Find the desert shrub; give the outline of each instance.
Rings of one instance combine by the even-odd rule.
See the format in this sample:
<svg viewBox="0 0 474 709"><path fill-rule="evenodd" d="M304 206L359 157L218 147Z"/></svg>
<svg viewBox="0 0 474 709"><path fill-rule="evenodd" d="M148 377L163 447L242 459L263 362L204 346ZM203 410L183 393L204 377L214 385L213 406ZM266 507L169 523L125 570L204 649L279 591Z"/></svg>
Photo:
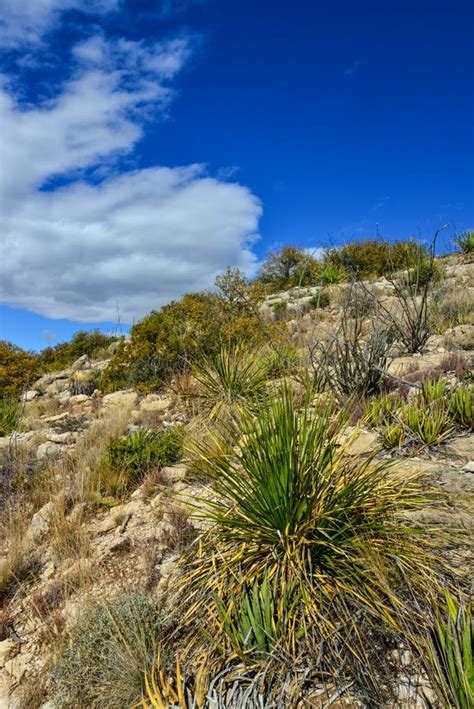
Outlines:
<svg viewBox="0 0 474 709"><path fill-rule="evenodd" d="M406 431L402 422L393 422L389 423L382 427L380 432L384 446L389 449L397 447L399 448L404 442L406 438Z"/></svg>
<svg viewBox="0 0 474 709"><path fill-rule="evenodd" d="M382 276L413 265L423 248L413 240L391 242L380 239L366 239L351 242L339 248L332 249L326 254L325 262L338 264L351 274L355 274L360 278L365 278L371 276Z"/></svg>
<svg viewBox="0 0 474 709"><path fill-rule="evenodd" d="M463 233L459 235L454 239L455 243L465 255L472 255L474 252L474 230L468 230Z"/></svg>
<svg viewBox="0 0 474 709"><path fill-rule="evenodd" d="M8 435L15 430L20 419L21 415L21 405L17 396L11 395L0 396L0 436L4 436Z"/></svg>
<svg viewBox="0 0 474 709"><path fill-rule="evenodd" d="M456 387L451 393L449 400L449 414L456 424L464 428L470 429L474 429L474 387L468 385Z"/></svg>
<svg viewBox="0 0 474 709"><path fill-rule="evenodd" d="M365 402L364 409L365 419L369 426L378 427L388 423L391 421L400 404L399 400L392 397L386 394L380 397Z"/></svg>
<svg viewBox="0 0 474 709"><path fill-rule="evenodd" d="M316 285L318 281L320 265L318 261L309 255L305 249L293 246L285 246L279 251L274 251L270 252L260 270L257 281L267 286L274 292L297 286L307 286Z"/></svg>
<svg viewBox="0 0 474 709"><path fill-rule="evenodd" d="M446 590L444 608L436 604L434 622L429 639L425 663L428 675L443 706L455 709L471 709L474 705L474 618L472 614L472 603L457 602L450 593Z"/></svg>
<svg viewBox="0 0 474 709"><path fill-rule="evenodd" d="M272 636L272 643L294 654L301 638L330 643L336 627L339 651L346 647L344 637L355 653L363 616L370 616L374 623L398 631L409 612L402 598L402 588L409 583L413 594L434 582L428 563L427 539L419 529L412 529L397 513L425 504L414 474L392 475L384 463L376 464L370 459L350 461L340 443L340 434L345 421L345 414L335 416L329 404L314 410L309 403L300 408L294 394L284 385L277 397L255 412L240 411L224 435L215 434L212 440L220 446L220 455L208 454L206 444L195 444L205 465L215 493L202 513L213 526L189 561L190 569L184 581L185 589L199 587L193 598L191 616L194 620L204 614L207 633L218 639L226 637L226 623L233 621L232 636L238 631L239 638L256 608L243 600L246 593L261 595L265 579L270 579L279 590L277 602L269 598L264 605L273 616L270 623L284 623L284 630ZM227 611L219 621L219 608L212 615L212 625L207 614L213 596ZM231 614L237 606L240 620ZM326 645L325 659L331 655ZM355 633L345 634L351 626Z"/></svg>
<svg viewBox="0 0 474 709"><path fill-rule="evenodd" d="M312 367L318 379L323 381L326 386L340 397L344 399L350 396L367 397L379 395L384 379L384 373L390 361L390 350L393 340L390 330L382 327L375 327L371 333L364 339L362 334L363 322L362 318L350 319L348 309L343 309L342 321L339 328L333 335L328 343L317 343L311 352Z"/></svg>
<svg viewBox="0 0 474 709"><path fill-rule="evenodd" d="M37 356L18 347L4 340L0 340L0 396L18 394L31 382L38 376L39 369Z"/></svg>
<svg viewBox="0 0 474 709"><path fill-rule="evenodd" d="M330 295L328 291L322 288L320 291L311 297L309 303L312 308L327 308L330 304Z"/></svg>
<svg viewBox="0 0 474 709"><path fill-rule="evenodd" d="M474 297L468 292L459 293L458 291L446 293L442 288L438 290L431 306L432 318L438 333L443 334L447 329L470 322L474 309Z"/></svg>
<svg viewBox="0 0 474 709"><path fill-rule="evenodd" d="M148 470L153 467L161 467L174 464L178 461L182 453L182 427L177 426L160 431L153 431L141 428L136 430L121 438L111 440L108 445L106 458L104 465L116 473L120 482L119 486L128 489L141 480Z"/></svg>
<svg viewBox="0 0 474 709"><path fill-rule="evenodd" d="M144 677L146 672L151 669L156 652L158 639L169 626L170 622L161 609L158 601L135 593L129 593L110 602L97 603L84 612L59 651L56 663L51 674L56 697L62 707L87 707L105 709L128 709L140 700L144 687Z"/></svg>
<svg viewBox="0 0 474 709"><path fill-rule="evenodd" d="M166 305L159 311L152 312L132 328L130 340L121 342L101 378L100 384L101 390L110 391L132 386L144 392L160 389L176 372L180 372L188 367L190 362L203 355L207 356L218 352L222 345L232 346L245 341L249 345L262 341L267 336L260 322L255 304L259 301L260 293L249 290L241 299L209 293L186 294L181 300Z"/></svg>
<svg viewBox="0 0 474 709"><path fill-rule="evenodd" d="M116 337L109 335L105 335L98 330L91 331L77 331L68 342L60 343L52 347L45 348L38 356L38 365L41 371L53 371L63 369L67 367L82 355L86 355L91 358L102 354L110 344L116 340Z"/></svg>
<svg viewBox="0 0 474 709"><path fill-rule="evenodd" d="M442 402L448 391L448 387L446 379L441 378L436 380L427 378L421 383L422 389L422 396L424 403L428 406Z"/></svg>

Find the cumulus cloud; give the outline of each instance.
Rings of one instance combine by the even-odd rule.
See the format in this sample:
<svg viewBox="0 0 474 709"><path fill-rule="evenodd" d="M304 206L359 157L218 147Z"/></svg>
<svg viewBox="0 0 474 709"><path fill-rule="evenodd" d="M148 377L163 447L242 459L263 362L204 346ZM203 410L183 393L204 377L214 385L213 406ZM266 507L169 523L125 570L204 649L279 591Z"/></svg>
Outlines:
<svg viewBox="0 0 474 709"><path fill-rule="evenodd" d="M161 166L120 172L117 157L132 154L146 127L145 118L164 114L174 93L168 84L188 59L192 48L190 42L182 38L152 45L126 40L109 41L99 33L76 46L73 52L78 67L54 98L35 106L19 105L7 81L0 92L0 120L3 136L2 164L10 166L2 172L3 271L2 300L10 305L22 307L52 318L67 318L88 323L114 319L118 305L123 320L128 322L182 294L210 286L217 272L230 263L250 272L256 261L250 247L256 234L261 210L260 202L246 187L209 176L203 164L171 168Z"/></svg>

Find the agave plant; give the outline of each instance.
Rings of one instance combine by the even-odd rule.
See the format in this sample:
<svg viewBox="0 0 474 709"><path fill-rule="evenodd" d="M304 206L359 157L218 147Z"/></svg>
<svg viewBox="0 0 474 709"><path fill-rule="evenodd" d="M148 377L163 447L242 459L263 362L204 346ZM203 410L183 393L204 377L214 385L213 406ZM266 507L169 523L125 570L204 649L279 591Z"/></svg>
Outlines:
<svg viewBox="0 0 474 709"><path fill-rule="evenodd" d="M389 423L392 419L399 405L399 401L388 395L384 395L384 396L367 401L364 406L364 411L366 420L369 426L376 427Z"/></svg>
<svg viewBox="0 0 474 709"><path fill-rule="evenodd" d="M401 411L401 418L407 428L415 437L419 442L427 446L436 445L442 442L445 438L451 434L453 430L453 426L448 413L442 404L438 402L429 407L416 401L406 405Z"/></svg>
<svg viewBox="0 0 474 709"><path fill-rule="evenodd" d="M430 405L442 401L447 393L447 381L444 379L432 380L434 379L428 379L422 382L422 396L426 405Z"/></svg>
<svg viewBox="0 0 474 709"><path fill-rule="evenodd" d="M466 605L458 603L447 590L445 594L446 608L444 612L436 608L434 626L429 639L427 662L427 669L442 704L449 709L472 709L474 705L474 620L471 602Z"/></svg>
<svg viewBox="0 0 474 709"><path fill-rule="evenodd" d="M208 456L205 445L196 444L197 450L207 468L213 487L212 499L203 502L205 509L201 514L213 524L190 563L190 570L185 580L186 588L198 589L189 614L201 616L208 611L210 593L225 604L263 587L264 578L275 584L286 607L276 615L279 622L284 617L285 628L277 642L294 653L301 627L321 639L329 639L341 624L345 627L363 614L367 614L380 624L398 629L407 609L397 590L402 578L420 589L434 580L429 568L428 538L403 523L398 513L414 508L425 501L413 473L392 475L386 464L375 464L371 459L351 463L340 443L340 435L346 419L344 414L336 414L328 404L315 411L309 404L299 407L294 393L284 385L275 398L251 412L242 408L224 434L212 434L221 454ZM221 625L212 632L224 634L226 624L221 615ZM247 619L252 615L247 604Z"/></svg>

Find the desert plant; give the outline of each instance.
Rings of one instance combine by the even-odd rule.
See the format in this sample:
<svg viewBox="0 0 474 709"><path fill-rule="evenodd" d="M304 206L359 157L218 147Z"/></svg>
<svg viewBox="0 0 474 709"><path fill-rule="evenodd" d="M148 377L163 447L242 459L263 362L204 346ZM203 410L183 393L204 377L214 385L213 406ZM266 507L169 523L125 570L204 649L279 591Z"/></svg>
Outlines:
<svg viewBox="0 0 474 709"><path fill-rule="evenodd" d="M197 592L190 613L191 617L202 615L212 593L225 604L268 577L280 590L280 601L285 604L285 630L279 644L295 651L299 627L321 640L330 642L335 630L356 623L366 613L381 624L397 629L407 610L399 594L399 584L412 583L412 590L424 587L426 578L434 579L429 570L426 536L403 523L397 513L424 503L413 473L402 479L390 474L385 463L376 465L369 459L351 464L339 442L346 415L334 415L329 404L315 411L308 403L300 409L293 393L284 385L277 397L252 414L242 409L225 435L214 434L214 440L221 450L220 456L209 456L205 445L195 444L214 487L212 499L205 501L203 515L213 526L190 561L190 570L184 582L186 588L204 588L202 595ZM221 624L215 634L225 634Z"/></svg>
<svg viewBox="0 0 474 709"><path fill-rule="evenodd" d="M95 389L98 382L99 377L97 372L78 370L71 375L69 382L69 392L73 395L91 395Z"/></svg>
<svg viewBox="0 0 474 709"><path fill-rule="evenodd" d="M319 277L320 283L325 286L341 283L348 278L347 272L343 266L336 261L325 260L321 268Z"/></svg>
<svg viewBox="0 0 474 709"><path fill-rule="evenodd" d="M200 663L191 682L183 671L178 657L173 674L164 671L161 665L161 658L159 653L150 672L145 675L145 695L138 706L148 709L150 705L155 709L167 709L172 706L182 709L199 709L207 705L206 699L209 687L209 675L204 660Z"/></svg>
<svg viewBox="0 0 474 709"><path fill-rule="evenodd" d="M422 382L422 397L425 404L429 406L429 405L442 402L447 393L447 381L443 378L436 380L428 378Z"/></svg>
<svg viewBox="0 0 474 709"><path fill-rule="evenodd" d="M442 403L439 402L429 406L419 401L415 401L405 405L400 411L400 417L406 427L415 437L417 441L428 446L439 444L448 436L453 432L453 426L448 413Z"/></svg>
<svg viewBox="0 0 474 709"><path fill-rule="evenodd" d="M405 440L406 434L404 425L400 422L396 422L394 423L387 423L381 430L382 440L386 448L391 448L400 447Z"/></svg>
<svg viewBox="0 0 474 709"><path fill-rule="evenodd" d="M456 387L450 396L449 405L449 413L453 420L459 425L464 428L470 429L474 429L474 387L469 385Z"/></svg>
<svg viewBox="0 0 474 709"><path fill-rule="evenodd" d="M464 254L469 255L474 254L474 230L466 230L465 232L459 235L454 239L455 243L461 250Z"/></svg>
<svg viewBox="0 0 474 709"><path fill-rule="evenodd" d="M398 407L400 402L396 399L388 395L385 395L378 398L366 401L364 407L365 418L368 424L373 427L381 426L390 422Z"/></svg>
<svg viewBox="0 0 474 709"><path fill-rule="evenodd" d="M435 607L435 616L434 625L429 638L427 657L425 662L430 678L442 704L448 709L472 709L474 705L474 618L472 614L472 603L458 603L450 593L445 591L445 608Z"/></svg>
<svg viewBox="0 0 474 709"><path fill-rule="evenodd" d="M144 676L152 668L159 636L169 628L170 620L162 610L156 599L150 599L136 593L129 593L109 602L99 602L85 610L58 652L56 663L51 674L56 697L62 707L92 707L107 709L127 709L140 700L144 687Z"/></svg>
<svg viewBox="0 0 474 709"><path fill-rule="evenodd" d="M313 295L309 301L309 305L313 308L325 308L329 306L330 302L330 296L328 291L324 289L320 289L315 295Z"/></svg>
<svg viewBox="0 0 474 709"><path fill-rule="evenodd" d="M21 405L16 395L5 395L0 398L0 436L5 436L10 434L16 429L21 416Z"/></svg>
<svg viewBox="0 0 474 709"><path fill-rule="evenodd" d="M151 467L160 467L173 464L179 460L182 450L182 429L179 425L162 431L153 431L141 428L136 430L122 438L111 440L108 445L106 464L119 473L126 488L140 480Z"/></svg>
<svg viewBox="0 0 474 709"><path fill-rule="evenodd" d="M310 354L313 370L318 377L322 377L327 387L342 398L354 395L361 397L367 397L379 394L386 370L390 362L390 349L393 341L391 330L376 326L368 336L363 339L363 318L357 318L351 319L347 310L344 308L339 329L333 334L328 343L318 343L310 350Z"/></svg>
<svg viewBox="0 0 474 709"><path fill-rule="evenodd" d="M238 407L264 396L269 375L275 364L276 350L271 357L268 352L251 350L240 345L231 349L224 347L216 355L209 357L203 357L195 363L192 369L195 379L199 382L200 386L196 396L202 411L211 419L216 420L225 418L233 414Z"/></svg>

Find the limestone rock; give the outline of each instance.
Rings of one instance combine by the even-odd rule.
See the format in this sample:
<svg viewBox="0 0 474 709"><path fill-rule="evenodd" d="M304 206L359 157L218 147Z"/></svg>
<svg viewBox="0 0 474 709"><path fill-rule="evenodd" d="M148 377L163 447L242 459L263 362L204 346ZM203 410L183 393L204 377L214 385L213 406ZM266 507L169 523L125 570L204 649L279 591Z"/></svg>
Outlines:
<svg viewBox="0 0 474 709"><path fill-rule="evenodd" d="M71 404L79 404L87 402L90 400L90 397L84 394L76 394L78 395L74 395L70 396L69 400Z"/></svg>
<svg viewBox="0 0 474 709"><path fill-rule="evenodd" d="M12 640L12 639L8 638L0 642L0 668L4 667L6 662L14 656L19 650L19 645Z"/></svg>
<svg viewBox="0 0 474 709"><path fill-rule="evenodd" d="M57 444L70 444L74 443L77 437L77 433L70 431L72 432L56 433L50 433L47 437L50 442Z"/></svg>
<svg viewBox="0 0 474 709"><path fill-rule="evenodd" d="M104 396L102 400L102 405L104 408L117 407L127 407L134 408L138 399L138 394L132 390L121 390Z"/></svg>
<svg viewBox="0 0 474 709"><path fill-rule="evenodd" d="M187 470L185 466L179 465L177 466L167 466L162 468L161 473L167 482L171 484L176 482L181 481L185 478Z"/></svg>
<svg viewBox="0 0 474 709"><path fill-rule="evenodd" d="M71 373L90 367L90 362L89 358L87 354L85 354L81 356L72 364L70 369Z"/></svg>
<svg viewBox="0 0 474 709"><path fill-rule="evenodd" d="M52 441L48 441L43 443L38 446L36 454L37 460L42 460L46 458L57 457L61 454L62 448L55 443L50 442Z"/></svg>
<svg viewBox="0 0 474 709"><path fill-rule="evenodd" d="M139 406L140 412L146 413L149 412L160 412L165 411L171 407L173 402L170 398L164 397L160 397L154 394L150 394L142 400Z"/></svg>
<svg viewBox="0 0 474 709"><path fill-rule="evenodd" d="M446 340L449 345L456 349L469 350L474 349L474 324L462 324L450 329L446 331Z"/></svg>
<svg viewBox="0 0 474 709"><path fill-rule="evenodd" d="M27 537L32 541L38 540L48 529L54 509L54 504L51 500L43 506L38 512L33 515L27 533Z"/></svg>
<svg viewBox="0 0 474 709"><path fill-rule="evenodd" d="M452 456L455 458L460 458L464 460L468 463L474 461L474 433L467 436L459 437L445 445L446 452L448 456Z"/></svg>
<svg viewBox="0 0 474 709"><path fill-rule="evenodd" d="M38 397L39 396L39 392L37 390L33 389L25 392L23 399L26 402L32 401Z"/></svg>

